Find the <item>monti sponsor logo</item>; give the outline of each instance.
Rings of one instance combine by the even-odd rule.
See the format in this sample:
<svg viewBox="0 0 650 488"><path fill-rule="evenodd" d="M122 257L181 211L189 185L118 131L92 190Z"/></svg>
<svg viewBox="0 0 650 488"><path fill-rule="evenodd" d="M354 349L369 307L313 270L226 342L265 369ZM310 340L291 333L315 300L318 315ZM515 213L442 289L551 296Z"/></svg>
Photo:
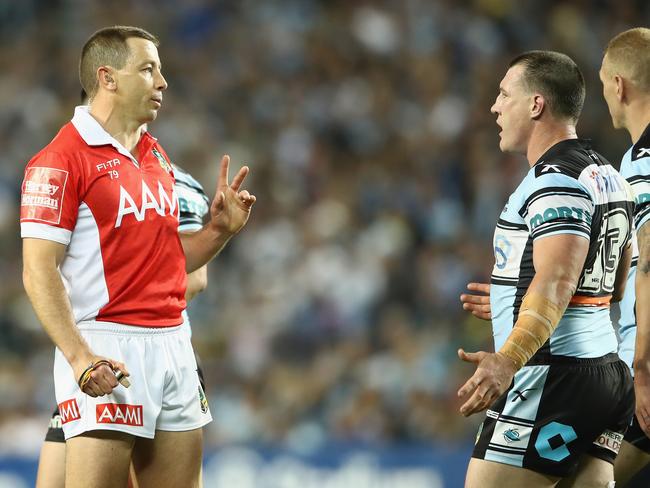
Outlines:
<svg viewBox="0 0 650 488"><path fill-rule="evenodd" d="M114 424L119 424L135 426L143 426L143 409L142 405L119 404L109 403L105 403L96 405L96 419L97 423Z"/></svg>
<svg viewBox="0 0 650 488"><path fill-rule="evenodd" d="M573 207L562 206L555 208L548 208L542 213L535 214L530 220L530 227L534 229L547 222L559 219L566 219L583 221L590 225L592 220L591 215L584 209Z"/></svg>
<svg viewBox="0 0 650 488"><path fill-rule="evenodd" d="M66 400L58 405L61 421L62 425L72 421L78 420L81 418L78 405L75 399Z"/></svg>

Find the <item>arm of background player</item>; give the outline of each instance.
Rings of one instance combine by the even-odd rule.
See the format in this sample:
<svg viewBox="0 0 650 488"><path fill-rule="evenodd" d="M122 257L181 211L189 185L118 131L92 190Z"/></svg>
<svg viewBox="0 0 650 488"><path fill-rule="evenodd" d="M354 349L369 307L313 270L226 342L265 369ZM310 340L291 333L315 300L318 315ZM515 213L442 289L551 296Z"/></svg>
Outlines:
<svg viewBox="0 0 650 488"><path fill-rule="evenodd" d="M222 250L229 240L243 228L248 220L252 206L257 198L246 190L239 191L241 186L249 171L247 166L242 167L229 184L228 174L230 159L227 155L222 159L215 197L210 207L210 219L204 227L196 232L189 234L181 234L181 240L186 258L186 271L190 273L206 264Z"/></svg>
<svg viewBox="0 0 650 488"><path fill-rule="evenodd" d="M589 239L573 234L561 234L535 239L533 246L533 259L535 275L526 293L541 295L564 311L575 292L589 250ZM462 360L476 364L477 368L474 374L461 388L457 394L461 397L472 395L460 408L462 415L468 416L486 409L509 388L517 368L512 360L501 353L489 353L482 351L468 354L460 348L459 356ZM540 338L542 345L548 338Z"/></svg>
<svg viewBox="0 0 650 488"><path fill-rule="evenodd" d="M617 268L614 286L611 301L614 302L620 302L623 298L631 265L633 250L630 242L624 251L621 257Z"/></svg>
<svg viewBox="0 0 650 488"><path fill-rule="evenodd" d="M187 279L187 284L185 296L186 300L188 303L198 294L203 291L207 287L208 281L207 269L207 265L205 265L200 268L188 274Z"/></svg>
<svg viewBox="0 0 650 488"><path fill-rule="evenodd" d="M634 382L636 401L636 414L640 425L646 434L650 437L650 223L646 221L637 232L637 237L639 253L635 284L636 300L636 316L637 324L634 363Z"/></svg>
<svg viewBox="0 0 650 488"><path fill-rule="evenodd" d="M23 242L23 280L25 289L39 320L50 337L72 367L76 382L89 364L100 358L94 354L80 333L75 323L70 302L58 270L66 249L64 244L43 239L25 238ZM99 366L92 374L91 378L84 392L92 396L100 396L111 392L118 383L112 370L107 365ZM126 369L121 363L111 360L115 366L128 376Z"/></svg>
<svg viewBox="0 0 650 488"><path fill-rule="evenodd" d="M471 282L467 284L467 289L474 292L482 293L484 295L473 294L467 293L461 294L460 299L464 310L470 312L475 316L483 320L490 321L492 317L490 299L490 284L484 283Z"/></svg>

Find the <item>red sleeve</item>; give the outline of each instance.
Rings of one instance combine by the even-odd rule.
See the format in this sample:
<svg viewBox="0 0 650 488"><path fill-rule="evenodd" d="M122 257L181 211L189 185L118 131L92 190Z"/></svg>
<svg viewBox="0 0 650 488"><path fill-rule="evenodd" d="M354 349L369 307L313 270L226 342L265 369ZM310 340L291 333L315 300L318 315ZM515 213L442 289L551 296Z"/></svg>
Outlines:
<svg viewBox="0 0 650 488"><path fill-rule="evenodd" d="M70 156L46 151L38 154L27 165L21 191L21 207L20 220L23 230L27 227L34 227L25 224L36 223L72 231L75 226L80 202L79 193L79 167L70 161Z"/></svg>

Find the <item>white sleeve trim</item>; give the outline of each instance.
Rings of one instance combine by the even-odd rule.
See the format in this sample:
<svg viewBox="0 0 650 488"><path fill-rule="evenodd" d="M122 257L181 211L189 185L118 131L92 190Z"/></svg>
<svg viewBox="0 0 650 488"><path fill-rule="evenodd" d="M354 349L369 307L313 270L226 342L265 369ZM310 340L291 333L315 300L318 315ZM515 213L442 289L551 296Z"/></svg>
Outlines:
<svg viewBox="0 0 650 488"><path fill-rule="evenodd" d="M180 224L178 228L179 233L180 232L194 232L202 229L204 227L200 224L197 224L191 223L189 224Z"/></svg>
<svg viewBox="0 0 650 488"><path fill-rule="evenodd" d="M53 241L66 245L68 245L70 241L72 232L66 229L46 224L33 222L21 222L21 238L35 238Z"/></svg>

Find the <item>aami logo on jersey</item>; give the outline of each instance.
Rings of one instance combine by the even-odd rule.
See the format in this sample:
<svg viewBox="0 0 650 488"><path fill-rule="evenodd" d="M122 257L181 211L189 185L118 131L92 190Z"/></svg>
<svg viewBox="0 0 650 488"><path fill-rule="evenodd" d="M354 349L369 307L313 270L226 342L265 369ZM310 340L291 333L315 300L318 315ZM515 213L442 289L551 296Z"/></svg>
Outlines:
<svg viewBox="0 0 650 488"><path fill-rule="evenodd" d="M142 181L141 200L139 207L136 203L135 200L124 187L120 185L120 199L118 213L115 225L115 228L119 228L122 224L124 217L132 214L138 222L143 221L147 210L153 210L161 216L170 215L174 215L177 209L177 196L175 190L172 190L172 194L168 195L162 184L158 181L158 196L157 198L144 181Z"/></svg>
<svg viewBox="0 0 650 488"><path fill-rule="evenodd" d="M58 404L59 412L60 416L61 424L65 424L72 421L79 420L81 417L79 411L78 405L75 399L70 399Z"/></svg>
<svg viewBox="0 0 650 488"><path fill-rule="evenodd" d="M64 193L68 175L67 171L55 168L35 167L29 167L25 173L25 177L22 189L21 202L21 220L35 220L58 224L60 219Z"/></svg>
<svg viewBox="0 0 650 488"><path fill-rule="evenodd" d="M121 424L135 426L143 426L143 409L142 405L119 404L110 403L96 404L96 419L97 423L116 424Z"/></svg>

